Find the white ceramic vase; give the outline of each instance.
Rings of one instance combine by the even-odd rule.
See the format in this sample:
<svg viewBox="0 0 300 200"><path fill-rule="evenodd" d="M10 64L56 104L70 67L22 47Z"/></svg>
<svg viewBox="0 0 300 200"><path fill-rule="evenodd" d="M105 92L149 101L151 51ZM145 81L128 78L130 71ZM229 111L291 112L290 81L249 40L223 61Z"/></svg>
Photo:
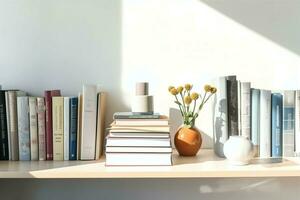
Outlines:
<svg viewBox="0 0 300 200"><path fill-rule="evenodd" d="M230 136L229 140L226 141L224 145L224 149L223 149L225 157L229 160L230 164L235 165L244 165L249 164L249 162L254 156L254 150L252 142L247 138L242 136Z"/></svg>

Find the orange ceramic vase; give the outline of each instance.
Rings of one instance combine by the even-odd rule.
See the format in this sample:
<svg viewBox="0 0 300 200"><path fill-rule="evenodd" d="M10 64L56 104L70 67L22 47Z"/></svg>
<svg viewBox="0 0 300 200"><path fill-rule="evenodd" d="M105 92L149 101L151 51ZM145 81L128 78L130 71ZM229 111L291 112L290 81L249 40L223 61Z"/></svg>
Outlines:
<svg viewBox="0 0 300 200"><path fill-rule="evenodd" d="M189 128L182 126L184 127L179 128L175 136L174 140L175 146L180 156L195 156L199 150L202 144L202 138L200 132L197 128L193 127L194 128Z"/></svg>

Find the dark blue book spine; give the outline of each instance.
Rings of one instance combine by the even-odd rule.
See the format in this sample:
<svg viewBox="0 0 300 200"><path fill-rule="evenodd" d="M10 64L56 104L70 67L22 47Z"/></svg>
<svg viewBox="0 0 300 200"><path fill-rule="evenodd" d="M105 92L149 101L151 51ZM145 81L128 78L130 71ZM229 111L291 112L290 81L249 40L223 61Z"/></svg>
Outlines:
<svg viewBox="0 0 300 200"><path fill-rule="evenodd" d="M0 91L0 128L1 126L0 131L1 136L0 145L1 145L0 150L0 160L7 160L9 159L8 144L8 138L7 125L6 108L5 95L5 91L1 90L3 91Z"/></svg>
<svg viewBox="0 0 300 200"><path fill-rule="evenodd" d="M273 95L272 93L272 121L271 144L271 152L272 157L282 157L282 150L283 126L283 95L282 95L278 93L274 93Z"/></svg>
<svg viewBox="0 0 300 200"><path fill-rule="evenodd" d="M77 97L74 97L70 98L70 116L69 120L70 120L69 124L70 128L69 143L69 159L72 160L76 160L77 158L77 122L78 104L78 99Z"/></svg>

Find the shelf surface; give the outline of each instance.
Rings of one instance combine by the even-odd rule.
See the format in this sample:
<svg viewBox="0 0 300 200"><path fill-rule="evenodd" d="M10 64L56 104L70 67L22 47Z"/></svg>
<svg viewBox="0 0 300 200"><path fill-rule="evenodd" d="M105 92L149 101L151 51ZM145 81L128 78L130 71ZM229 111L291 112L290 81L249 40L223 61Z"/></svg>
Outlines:
<svg viewBox="0 0 300 200"><path fill-rule="evenodd" d="M186 178L217 177L221 178L230 177L300 177L300 157L278 159L280 158L257 159L253 159L249 165L243 166L233 166L229 164L227 160L215 156L212 150L201 149L197 157L181 157L176 154L173 157L173 166L145 167L105 167L105 158L95 161L0 161L0 178L58 178L141 178Z"/></svg>

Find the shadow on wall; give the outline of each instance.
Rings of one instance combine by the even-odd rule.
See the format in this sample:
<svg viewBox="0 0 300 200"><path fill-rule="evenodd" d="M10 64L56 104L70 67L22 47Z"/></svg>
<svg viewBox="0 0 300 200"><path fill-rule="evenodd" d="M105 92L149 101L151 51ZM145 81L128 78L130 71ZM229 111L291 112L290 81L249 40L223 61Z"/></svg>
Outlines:
<svg viewBox="0 0 300 200"><path fill-rule="evenodd" d="M300 14L299 10L300 6L300 1L294 0L284 0L286 1L278 0L271 1L267 0L254 0L250 1L240 0L199 0L202 2L237 22L265 37L271 40L281 46L299 55L300 55L300 31L299 27L300 19Z"/></svg>

